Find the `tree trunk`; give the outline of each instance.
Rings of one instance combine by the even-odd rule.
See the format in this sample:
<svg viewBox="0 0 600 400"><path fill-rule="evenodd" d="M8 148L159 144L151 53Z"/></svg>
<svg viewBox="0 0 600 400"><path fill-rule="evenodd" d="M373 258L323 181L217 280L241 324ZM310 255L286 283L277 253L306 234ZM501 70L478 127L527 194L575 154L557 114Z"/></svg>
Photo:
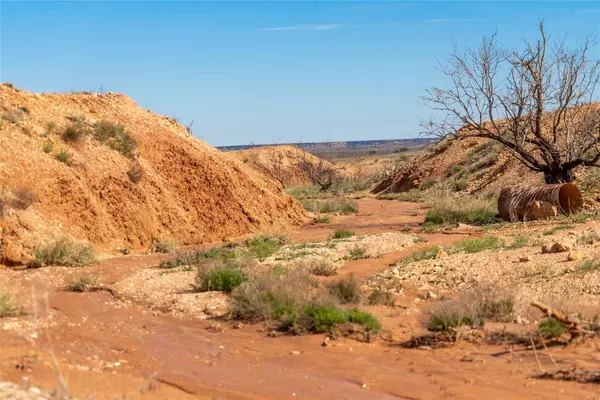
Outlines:
<svg viewBox="0 0 600 400"><path fill-rule="evenodd" d="M546 184L570 183L574 178L573 174L572 169L567 169L562 166L553 169L549 169L544 172L544 179Z"/></svg>

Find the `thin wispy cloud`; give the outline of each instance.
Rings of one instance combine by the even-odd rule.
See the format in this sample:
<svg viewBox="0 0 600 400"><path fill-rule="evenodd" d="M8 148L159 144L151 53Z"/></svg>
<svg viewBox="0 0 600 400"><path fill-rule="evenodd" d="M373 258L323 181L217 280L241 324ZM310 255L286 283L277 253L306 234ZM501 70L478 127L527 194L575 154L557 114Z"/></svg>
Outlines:
<svg viewBox="0 0 600 400"><path fill-rule="evenodd" d="M484 21L485 19L470 18L460 19L447 18L443 18L441 19L430 19L425 21L425 22L430 23L460 23L467 22L480 21Z"/></svg>
<svg viewBox="0 0 600 400"><path fill-rule="evenodd" d="M341 28L344 24L323 24L319 25L298 25L292 26L278 27L260 28L259 31L317 31L334 29Z"/></svg>

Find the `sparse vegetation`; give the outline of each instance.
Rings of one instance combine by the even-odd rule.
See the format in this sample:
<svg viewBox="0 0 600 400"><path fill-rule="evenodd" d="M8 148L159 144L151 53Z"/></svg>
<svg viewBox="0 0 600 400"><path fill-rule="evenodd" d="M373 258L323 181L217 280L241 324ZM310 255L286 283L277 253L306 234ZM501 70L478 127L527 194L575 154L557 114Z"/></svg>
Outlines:
<svg viewBox="0 0 600 400"><path fill-rule="evenodd" d="M357 260L369 258L369 257L366 253L366 249L363 247L356 246L351 249L350 250L348 254L345 258L347 260Z"/></svg>
<svg viewBox="0 0 600 400"><path fill-rule="evenodd" d="M170 253L175 250L176 246L174 242L165 238L155 237L151 239L150 250L153 253Z"/></svg>
<svg viewBox="0 0 600 400"><path fill-rule="evenodd" d="M541 320L538 325L537 331L542 337L547 339L552 338L557 338L561 336L566 330L565 325L561 322L551 317L548 317Z"/></svg>
<svg viewBox="0 0 600 400"><path fill-rule="evenodd" d="M85 126L85 119L82 117L78 118L75 118L74 123L67 127L61 136L62 139L66 142L72 142L72 143L81 141L85 138L87 134L87 130Z"/></svg>
<svg viewBox="0 0 600 400"><path fill-rule="evenodd" d="M454 182L454 190L457 192L463 191L467 189L468 185L468 181L465 179L459 179Z"/></svg>
<svg viewBox="0 0 600 400"><path fill-rule="evenodd" d="M426 179L420 184L419 188L422 190L427 190L432 188L438 184L438 181L435 179Z"/></svg>
<svg viewBox="0 0 600 400"><path fill-rule="evenodd" d="M435 259L438 255L440 248L438 247L432 247L416 251L409 256L403 258L396 262L406 264L419 261L431 259Z"/></svg>
<svg viewBox="0 0 600 400"><path fill-rule="evenodd" d="M355 235L355 232L350 230L339 229L337 230L336 230L333 236L333 239L340 239L349 238Z"/></svg>
<svg viewBox="0 0 600 400"><path fill-rule="evenodd" d="M47 125L48 131L51 131L55 129L56 125L56 123L52 121L49 121Z"/></svg>
<svg viewBox="0 0 600 400"><path fill-rule="evenodd" d="M480 252L486 250L495 250L504 247L504 242L502 239L495 237L489 236L487 237L468 239L455 245L450 249L450 253L456 253L461 251L465 251L467 253L475 253Z"/></svg>
<svg viewBox="0 0 600 400"><path fill-rule="evenodd" d="M215 265L202 265L198 266L195 284L193 286L194 290L201 292L210 291L220 291L230 293L237 287L247 280L247 276L241 268L238 266L220 262Z"/></svg>
<svg viewBox="0 0 600 400"><path fill-rule="evenodd" d="M600 270L600 262L596 259L592 260L588 260L580 262L576 267L576 271L584 274L588 272Z"/></svg>
<svg viewBox="0 0 600 400"><path fill-rule="evenodd" d="M185 254L180 254L169 260L163 262L159 264L159 268L163 268L167 269L187 265L196 265L204 262L208 260L215 260L231 264L239 262L243 257L241 252L235 249L226 247L222 247L220 248L214 248L207 250L200 250Z"/></svg>
<svg viewBox="0 0 600 400"><path fill-rule="evenodd" d="M591 232L587 232L583 235L578 237L577 240L577 244L585 245L589 245L600 242L600 236L597 232L593 231L589 231Z"/></svg>
<svg viewBox="0 0 600 400"><path fill-rule="evenodd" d="M407 192L381 194L379 194L375 197L378 199L387 200L396 200L404 202L415 202L417 203L425 201L425 194L420 190L416 189L412 189Z"/></svg>
<svg viewBox="0 0 600 400"><path fill-rule="evenodd" d="M51 153L54 147L54 146L53 142L49 141L46 141L43 146L42 149L44 153Z"/></svg>
<svg viewBox="0 0 600 400"><path fill-rule="evenodd" d="M518 236L514 238L510 248L515 249L519 249L525 247L528 243L528 237L524 236Z"/></svg>
<svg viewBox="0 0 600 400"><path fill-rule="evenodd" d="M341 279L335 282L329 283L327 287L329 293L332 297L340 302L340 304L356 304L360 303L362 296L360 287L360 283L355 279L353 275L351 275L347 278Z"/></svg>
<svg viewBox="0 0 600 400"><path fill-rule="evenodd" d="M10 206L15 209L24 210L28 209L34 202L38 201L37 196L31 189L24 187L13 190L13 197L10 202Z"/></svg>
<svg viewBox="0 0 600 400"><path fill-rule="evenodd" d="M425 217L425 224L430 226L435 225L444 225L462 223L477 225L483 225L497 222L497 208L496 203L488 200L463 198L459 199L451 197L447 197L436 200L431 206Z"/></svg>
<svg viewBox="0 0 600 400"><path fill-rule="evenodd" d="M554 227L553 227L543 232L544 235L551 235L558 231L574 229L577 226L573 225L559 225Z"/></svg>
<svg viewBox="0 0 600 400"><path fill-rule="evenodd" d="M380 289L375 289L368 295L366 299L366 303L370 305L385 305L390 306L394 305L395 299L394 295L387 291Z"/></svg>
<svg viewBox="0 0 600 400"><path fill-rule="evenodd" d="M337 275L337 267L331 262L325 259L319 259L311 262L309 267L311 274L318 276L332 276Z"/></svg>
<svg viewBox="0 0 600 400"><path fill-rule="evenodd" d="M66 150L62 150L55 154L55 158L59 161L67 165L67 166L71 166L73 163L73 157L71 153Z"/></svg>
<svg viewBox="0 0 600 400"><path fill-rule="evenodd" d="M431 331L444 331L461 326L473 326L473 321L470 317L466 316L462 316L458 314L452 313L444 314L446 313L440 313L438 314L432 314L428 324L427 329Z"/></svg>
<svg viewBox="0 0 600 400"><path fill-rule="evenodd" d="M81 277L81 278L70 283L68 287L68 291L73 292L82 292L91 291L97 288L97 278L92 275L86 275Z"/></svg>
<svg viewBox="0 0 600 400"><path fill-rule="evenodd" d="M247 247L250 254L261 261L265 260L267 258L276 253L287 240L285 236L276 236L262 235L247 239L245 243Z"/></svg>
<svg viewBox="0 0 600 400"><path fill-rule="evenodd" d="M0 318L9 317L13 317L21 315L23 312L22 306L14 294L3 289L0 292Z"/></svg>
<svg viewBox="0 0 600 400"><path fill-rule="evenodd" d="M358 206L356 202L351 200L345 199L338 201L326 201L320 200L300 199L299 201L306 210L310 212L323 213L333 213L350 214L358 212Z"/></svg>
<svg viewBox="0 0 600 400"><path fill-rule="evenodd" d="M316 217L315 216L314 222L317 223L329 223L331 222L331 218L329 216L325 215L320 215Z"/></svg>
<svg viewBox="0 0 600 400"><path fill-rule="evenodd" d="M108 121L101 121L94 124L93 134L96 139L101 142L116 150L126 157L133 158L136 150L137 150L137 143L130 134L126 131L125 126Z"/></svg>
<svg viewBox="0 0 600 400"><path fill-rule="evenodd" d="M78 243L66 238L61 238L54 242L47 245L36 247L34 251L35 259L28 265L31 267L57 266L74 267L82 267L94 263L95 261L93 249L90 245Z"/></svg>

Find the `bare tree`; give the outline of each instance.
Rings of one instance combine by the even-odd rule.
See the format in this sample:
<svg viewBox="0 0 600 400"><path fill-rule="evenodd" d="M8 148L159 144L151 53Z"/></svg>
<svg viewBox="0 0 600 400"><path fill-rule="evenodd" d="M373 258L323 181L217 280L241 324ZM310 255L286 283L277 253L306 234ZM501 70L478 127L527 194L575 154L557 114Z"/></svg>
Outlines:
<svg viewBox="0 0 600 400"><path fill-rule="evenodd" d="M524 41L524 47L519 50L510 50L497 44L496 35L489 38L484 38L480 47L466 50L464 54L457 53L456 49L440 63L440 70L452 80L447 88L434 87L427 90L423 100L433 109L446 116L440 121L431 121L422 125L430 135L462 139L472 137L486 138L499 142L510 150L512 154L531 170L544 173L546 183L570 182L573 178L572 170L579 166L600 166L600 106L593 104L595 88L600 79L600 61L590 59L589 53L596 43L595 35L586 38L584 42L574 47L568 47L564 39L550 44L541 21L539 28L540 38L534 43Z"/></svg>
<svg viewBox="0 0 600 400"><path fill-rule="evenodd" d="M301 151L296 157L296 163L302 172L303 171L309 179L313 185L318 185L321 191L326 191L331 189L343 181L342 171L346 168L345 167L337 165L318 156L316 157L309 154L304 149L300 149Z"/></svg>

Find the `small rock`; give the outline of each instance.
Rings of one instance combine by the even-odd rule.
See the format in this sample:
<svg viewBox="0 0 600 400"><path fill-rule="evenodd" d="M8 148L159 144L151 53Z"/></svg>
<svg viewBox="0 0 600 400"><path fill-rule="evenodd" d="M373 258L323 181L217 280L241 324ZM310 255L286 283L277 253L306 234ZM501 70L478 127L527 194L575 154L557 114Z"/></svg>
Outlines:
<svg viewBox="0 0 600 400"><path fill-rule="evenodd" d="M582 253L580 252L574 251L569 253L567 257L567 261L578 261L582 259L583 257Z"/></svg>
<svg viewBox="0 0 600 400"><path fill-rule="evenodd" d="M531 261L531 257L529 256L523 256L519 258L519 262L527 262Z"/></svg>
<svg viewBox="0 0 600 400"><path fill-rule="evenodd" d="M234 329L239 329L243 328L244 324L243 323L238 321L239 322L235 322L233 326Z"/></svg>
<svg viewBox="0 0 600 400"><path fill-rule="evenodd" d="M553 252L552 249L553 249L552 246L548 245L549 244L544 244L541 249L541 253L544 254L552 253Z"/></svg>
<svg viewBox="0 0 600 400"><path fill-rule="evenodd" d="M365 389L367 389L368 385L367 387L367 384L362 384L362 388Z"/></svg>
<svg viewBox="0 0 600 400"><path fill-rule="evenodd" d="M329 337L325 337L324 342L323 340L322 346L325 347L329 346L330 337L329 339Z"/></svg>
<svg viewBox="0 0 600 400"><path fill-rule="evenodd" d="M557 253L571 251L574 247L572 243L570 242L564 241L560 241L562 242L557 242L552 245L551 250L552 253Z"/></svg>
<svg viewBox="0 0 600 400"><path fill-rule="evenodd" d="M206 329L212 332L224 332L227 330L221 324L212 322Z"/></svg>
<svg viewBox="0 0 600 400"><path fill-rule="evenodd" d="M436 299L438 297L437 294L431 291L430 290L427 294L427 298Z"/></svg>
<svg viewBox="0 0 600 400"><path fill-rule="evenodd" d="M296 351L291 351L290 354L293 355L300 355L301 353L302 352L298 351L294 350Z"/></svg>

